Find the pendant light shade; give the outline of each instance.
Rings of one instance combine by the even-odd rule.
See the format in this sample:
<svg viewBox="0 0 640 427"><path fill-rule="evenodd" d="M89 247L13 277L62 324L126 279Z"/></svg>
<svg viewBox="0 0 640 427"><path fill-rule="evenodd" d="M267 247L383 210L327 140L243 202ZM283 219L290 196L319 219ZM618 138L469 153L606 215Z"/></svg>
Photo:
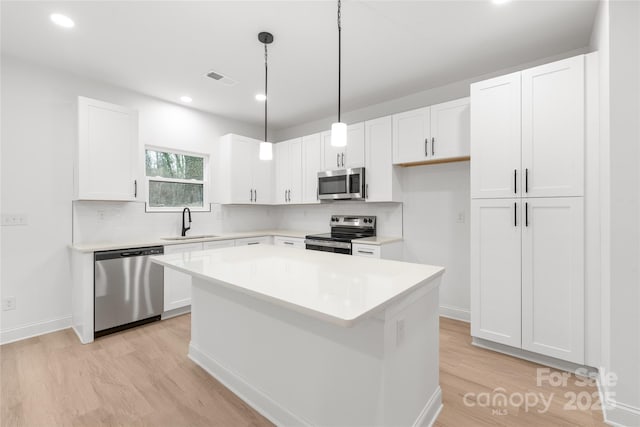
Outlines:
<svg viewBox="0 0 640 427"><path fill-rule="evenodd" d="M331 131L331 145L335 147L345 147L347 144L347 125L341 121L341 1L338 0L338 11L337 15L338 29L338 121L332 124Z"/></svg>
<svg viewBox="0 0 640 427"><path fill-rule="evenodd" d="M332 124L331 129L331 145L337 147L345 147L347 144L347 126L345 123L337 122Z"/></svg>
<svg viewBox="0 0 640 427"><path fill-rule="evenodd" d="M268 79L268 53L267 46L273 42L274 38L272 34L267 32L260 32L258 35L258 40L264 44L265 76L264 106L264 141L259 144L259 159L268 161L273 159L273 143L268 142L267 127L268 97L267 99Z"/></svg>

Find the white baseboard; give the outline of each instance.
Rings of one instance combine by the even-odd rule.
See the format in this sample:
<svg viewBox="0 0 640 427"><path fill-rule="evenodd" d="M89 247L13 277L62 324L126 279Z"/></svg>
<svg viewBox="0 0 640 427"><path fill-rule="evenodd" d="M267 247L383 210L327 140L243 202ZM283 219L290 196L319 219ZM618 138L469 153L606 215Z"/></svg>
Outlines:
<svg viewBox="0 0 640 427"><path fill-rule="evenodd" d="M170 318L179 316L191 312L191 304L186 306L167 311L163 312L161 316L161 320L169 319Z"/></svg>
<svg viewBox="0 0 640 427"><path fill-rule="evenodd" d="M72 326L72 316L67 316L61 318L42 321L0 331L0 344L5 344L45 334L68 328Z"/></svg>
<svg viewBox="0 0 640 427"><path fill-rule="evenodd" d="M442 400L442 391L439 385L436 390L427 403L414 423L413 427L429 427L433 426L443 407Z"/></svg>
<svg viewBox="0 0 640 427"><path fill-rule="evenodd" d="M640 408L614 401L608 397L608 393L606 391L606 387L601 384L600 377L597 377L597 385L600 399L602 406L603 417L606 424L617 427L623 427L640 426Z"/></svg>
<svg viewBox="0 0 640 427"><path fill-rule="evenodd" d="M470 312L468 309L464 309L456 307L448 306L444 305L440 305L439 312L440 316L469 323L470 321Z"/></svg>
<svg viewBox="0 0 640 427"><path fill-rule="evenodd" d="M312 424L287 410L267 395L250 385L242 378L220 364L215 360L202 352L192 344L190 344L188 357L195 363L201 367L253 408L276 425L281 426L311 426Z"/></svg>

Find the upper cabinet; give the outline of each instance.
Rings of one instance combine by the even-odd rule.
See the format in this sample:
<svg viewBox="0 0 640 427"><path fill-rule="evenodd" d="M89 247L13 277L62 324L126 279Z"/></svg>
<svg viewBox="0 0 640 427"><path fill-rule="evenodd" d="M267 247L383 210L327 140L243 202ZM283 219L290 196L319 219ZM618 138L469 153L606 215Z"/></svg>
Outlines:
<svg viewBox="0 0 640 427"><path fill-rule="evenodd" d="M347 147L335 147L331 145L331 131L321 132L322 158L322 170L343 169L363 167L365 162L364 159L365 155L364 148L364 123L360 122L347 127Z"/></svg>
<svg viewBox="0 0 640 427"><path fill-rule="evenodd" d="M388 116L365 122L365 197L367 202L380 202L401 201L400 184L400 180L397 168L392 165L392 117Z"/></svg>
<svg viewBox="0 0 640 427"><path fill-rule="evenodd" d="M473 198L514 197L541 197L584 196L584 56L579 56L481 82L471 85L471 127L473 131L471 150L471 194Z"/></svg>
<svg viewBox="0 0 640 427"><path fill-rule="evenodd" d="M318 172L322 170L321 157L321 134L317 133L302 138L302 203L320 203L318 192Z"/></svg>
<svg viewBox="0 0 640 427"><path fill-rule="evenodd" d="M276 183L275 200L275 204L302 203L302 137L274 144L274 152Z"/></svg>
<svg viewBox="0 0 640 427"><path fill-rule="evenodd" d="M259 147L260 141L250 138L233 134L228 134L220 138L217 161L216 174L214 181L216 188L214 198L216 202L223 204L271 204L273 200L273 161L259 160Z"/></svg>
<svg viewBox="0 0 640 427"><path fill-rule="evenodd" d="M469 141L469 97L456 100L393 115L393 164L422 164L461 160L467 160L470 154Z"/></svg>
<svg viewBox="0 0 640 427"><path fill-rule="evenodd" d="M124 107L84 97L78 97L78 142L76 156L74 189L76 200L102 200L131 201L142 200L140 178L142 150L138 142L138 118L137 111Z"/></svg>

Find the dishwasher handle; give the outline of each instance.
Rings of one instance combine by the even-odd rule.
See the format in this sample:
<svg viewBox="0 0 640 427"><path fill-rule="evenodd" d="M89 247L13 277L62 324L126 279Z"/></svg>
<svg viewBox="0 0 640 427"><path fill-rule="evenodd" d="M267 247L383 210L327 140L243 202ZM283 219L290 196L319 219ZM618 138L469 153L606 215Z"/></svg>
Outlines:
<svg viewBox="0 0 640 427"><path fill-rule="evenodd" d="M119 255L122 257L129 257L138 256L142 255L142 251L136 251L132 252L123 252Z"/></svg>
<svg viewBox="0 0 640 427"><path fill-rule="evenodd" d="M105 260L114 259L119 259L124 258L141 256L160 255L164 254L164 246L158 246L156 247L130 248L107 251L99 251L94 253L94 257L96 262Z"/></svg>

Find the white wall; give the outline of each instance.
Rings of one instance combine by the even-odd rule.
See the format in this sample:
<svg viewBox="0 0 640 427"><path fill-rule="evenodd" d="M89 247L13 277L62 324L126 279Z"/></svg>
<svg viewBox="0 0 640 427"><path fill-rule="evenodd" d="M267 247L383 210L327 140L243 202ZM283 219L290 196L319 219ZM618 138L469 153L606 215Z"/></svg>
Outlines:
<svg viewBox="0 0 640 427"><path fill-rule="evenodd" d="M258 137L260 129L101 83L25 62L16 58L3 56L1 65L2 177L2 213L25 213L28 218L28 225L1 228L1 297L16 296L17 310L1 312L0 341L68 326L71 310L69 256L68 246L72 241L72 230L73 146L76 140L76 123L75 110L77 96L81 95L139 109L139 132L142 143L208 153L213 153L219 136L231 132ZM163 235L175 233L179 214L170 213L143 214L144 206L139 203L119 203L77 202L75 206L76 234L81 241L116 239L142 233ZM259 221L266 221L265 228L270 226L268 215L261 215L255 210L214 208L213 213L195 215L194 232L204 225L206 215L214 220L216 215L249 220L252 227ZM243 221L235 221L226 226L232 230L242 226ZM103 221L97 220L100 210L112 215ZM216 222L211 219L209 227L216 227Z"/></svg>

